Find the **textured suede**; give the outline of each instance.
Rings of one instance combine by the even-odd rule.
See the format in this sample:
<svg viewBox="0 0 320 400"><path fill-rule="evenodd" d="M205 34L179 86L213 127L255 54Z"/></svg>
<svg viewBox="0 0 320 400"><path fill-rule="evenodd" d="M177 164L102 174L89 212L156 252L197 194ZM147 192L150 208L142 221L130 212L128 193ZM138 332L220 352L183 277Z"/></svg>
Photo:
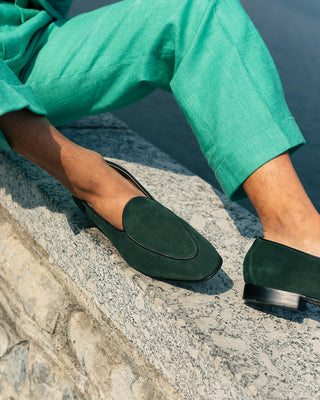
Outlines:
<svg viewBox="0 0 320 400"><path fill-rule="evenodd" d="M320 258L277 243L260 238L257 238L245 257L243 273L245 282L269 288L278 289L300 294L309 297L320 300Z"/></svg>
<svg viewBox="0 0 320 400"><path fill-rule="evenodd" d="M136 197L127 203L123 215L123 223L125 231L130 238L144 247L159 254L172 258L183 259L189 259L195 257L198 251L196 243L175 214L154 200L143 197Z"/></svg>
<svg viewBox="0 0 320 400"><path fill-rule="evenodd" d="M201 281L213 275L218 271L222 264L222 259L210 242L201 235L185 221L177 216L171 211L159 203L150 196L149 198L141 197L136 197L130 200L126 205L123 212L123 222L124 230L117 229L95 212L85 201L75 198L73 199L82 211L112 242L129 265L143 273L154 278L178 281ZM131 175L121 167L114 164L108 163L112 166L131 179ZM136 185L142 186L135 180Z"/></svg>

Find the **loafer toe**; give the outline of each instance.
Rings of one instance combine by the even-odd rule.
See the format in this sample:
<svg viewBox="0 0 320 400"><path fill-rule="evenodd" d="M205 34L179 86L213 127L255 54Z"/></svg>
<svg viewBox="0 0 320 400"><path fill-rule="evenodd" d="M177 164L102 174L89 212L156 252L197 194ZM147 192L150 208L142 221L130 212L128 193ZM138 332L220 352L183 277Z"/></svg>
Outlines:
<svg viewBox="0 0 320 400"><path fill-rule="evenodd" d="M128 264L147 275L154 278L175 281L202 281L214 275L221 266L222 259L211 244L185 221L155 200L142 197L135 197L125 207L123 215L123 223L126 240L117 246L120 253Z"/></svg>
<svg viewBox="0 0 320 400"><path fill-rule="evenodd" d="M176 215L156 201L145 197L136 197L129 201L124 210L123 215L123 223L124 229L128 237L134 242L147 250L168 258L177 259L181 260L194 258L198 252L197 244L184 225Z"/></svg>

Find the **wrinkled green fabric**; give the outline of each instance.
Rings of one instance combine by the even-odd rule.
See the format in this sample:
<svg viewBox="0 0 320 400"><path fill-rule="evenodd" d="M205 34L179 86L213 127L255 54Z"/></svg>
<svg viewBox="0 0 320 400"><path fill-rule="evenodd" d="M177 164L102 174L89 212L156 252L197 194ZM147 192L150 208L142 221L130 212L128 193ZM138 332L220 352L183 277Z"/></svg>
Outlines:
<svg viewBox="0 0 320 400"><path fill-rule="evenodd" d="M241 185L247 177L267 161L288 150L292 152L304 143L304 139L286 104L277 70L263 41L238 0L126 0L68 19L64 18L71 1L52 1L51 5L55 12L49 10L48 3L38 0L36 9L22 10L24 22L19 21L15 5L0 3L0 7L11 7L17 21L14 30L6 24L0 28L3 32L2 41L6 43L6 31L13 38L19 31L19 41L14 48L4 49L3 67L0 79L6 82L10 69L20 78L20 82L30 88L26 107L39 114L42 106L51 122L56 125L84 116L104 113L127 106L150 94L154 89L159 88L172 93L188 121L198 140L205 157L215 173L224 191L230 199L237 200L246 197ZM17 92L22 93L18 84L14 86L11 97L7 90L5 95L7 100L1 104L0 115L8 110L21 108L21 103L17 102ZM8 146L3 137L0 146ZM36 32L31 37L25 32Z"/></svg>
<svg viewBox="0 0 320 400"><path fill-rule="evenodd" d="M44 28L51 22L65 18L71 5L72 1L56 0L17 0L13 3L0 1L0 59L4 61L17 75L34 54L37 49L37 44Z"/></svg>
<svg viewBox="0 0 320 400"><path fill-rule="evenodd" d="M38 48L39 40L44 29L49 23L66 17L71 5L72 0L17 0L14 2L4 1L0 1L0 116L8 112L27 108L35 113L42 115L46 115L46 111L34 94L30 86L22 84L17 77L20 72L30 59L35 55ZM11 149L0 130L0 147L9 150Z"/></svg>

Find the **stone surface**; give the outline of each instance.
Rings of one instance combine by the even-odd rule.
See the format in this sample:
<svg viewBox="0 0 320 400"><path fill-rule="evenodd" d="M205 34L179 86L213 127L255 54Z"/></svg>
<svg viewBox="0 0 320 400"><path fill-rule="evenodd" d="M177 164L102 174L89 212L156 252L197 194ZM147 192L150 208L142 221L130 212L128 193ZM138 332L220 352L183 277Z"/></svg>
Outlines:
<svg viewBox="0 0 320 400"><path fill-rule="evenodd" d="M150 372L143 363L139 363L139 357L136 351L132 347L130 356L131 360L135 360L135 362L131 362L128 356L127 348L121 348L121 338L110 329L103 331L96 321L91 318L83 312L74 312L70 318L69 327L69 337L76 355L85 372L91 377L92 384L98 389L100 397L103 398L103 394L108 394L108 399L113 400L151 400L176 399L177 396L174 391L162 386L162 382L154 375L150 380Z"/></svg>
<svg viewBox="0 0 320 400"><path fill-rule="evenodd" d="M24 245L9 234L11 227L10 223L2 223L0 234L0 273L3 278L19 296L26 313L37 322L40 327L48 332L53 333L59 314L59 311L63 304L64 298L64 294L60 287L50 274L46 270L42 271L32 253L26 249ZM10 267L9 269L4 261L6 259L10 260Z"/></svg>
<svg viewBox="0 0 320 400"><path fill-rule="evenodd" d="M241 300L243 287L242 260L254 237L262 233L257 219L236 204L229 203L222 194L159 151L111 116L102 117L91 117L60 128L63 133L80 144L99 151L105 157L116 160L131 171L158 200L189 222L214 244L224 259L223 268L214 278L199 284L171 284L150 279L129 267L106 238L83 217L64 188L47 174L15 154L0 153L0 204L7 209L71 279L116 327L170 383L186 400L237 399L314 399L320 397L319 364L320 348L319 309L309 304L305 312L297 313L286 310L268 308L263 312L257 307L249 307ZM135 373L131 366L112 370L111 376L122 377L127 382L134 382ZM112 396L122 396L114 387ZM139 393L139 384L135 390Z"/></svg>
<svg viewBox="0 0 320 400"><path fill-rule="evenodd" d="M50 364L43 359L38 358L32 365L30 372L30 398L36 400L44 400L42 399L51 400L79 400L80 397L74 385L68 380L64 374L50 363Z"/></svg>
<svg viewBox="0 0 320 400"><path fill-rule="evenodd" d="M0 325L0 357L2 357L6 352L8 348L9 340L7 333L3 326Z"/></svg>
<svg viewBox="0 0 320 400"><path fill-rule="evenodd" d="M88 298L71 280L40 246L35 243L16 221L0 206L0 393L0 400L95 400L108 399L112 400L127 399L152 400L160 399L181 400L181 396L171 386ZM54 315L54 329L47 328L53 328L51 315Z"/></svg>
<svg viewBox="0 0 320 400"><path fill-rule="evenodd" d="M21 390L21 387L27 378L28 358L28 345L26 341L12 348L1 361L2 373L18 394Z"/></svg>

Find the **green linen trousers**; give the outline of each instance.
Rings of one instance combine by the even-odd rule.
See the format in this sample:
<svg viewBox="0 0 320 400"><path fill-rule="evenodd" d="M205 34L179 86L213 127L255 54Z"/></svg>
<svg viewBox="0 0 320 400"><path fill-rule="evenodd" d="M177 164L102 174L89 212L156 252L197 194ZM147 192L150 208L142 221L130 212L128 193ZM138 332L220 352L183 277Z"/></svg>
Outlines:
<svg viewBox="0 0 320 400"><path fill-rule="evenodd" d="M56 126L81 117L109 112L129 105L148 95L157 87L173 94L198 140L203 153L229 199L236 201L246 197L241 185L247 177L267 161L286 151L292 152L305 142L303 137L287 106L278 73L269 52L253 24L237 0L125 0L67 19L66 15L70 6L71 0L19 0L12 3L0 1L0 102L0 114L26 107L35 113L45 115ZM1 133L0 146L9 149L10 147Z"/></svg>

